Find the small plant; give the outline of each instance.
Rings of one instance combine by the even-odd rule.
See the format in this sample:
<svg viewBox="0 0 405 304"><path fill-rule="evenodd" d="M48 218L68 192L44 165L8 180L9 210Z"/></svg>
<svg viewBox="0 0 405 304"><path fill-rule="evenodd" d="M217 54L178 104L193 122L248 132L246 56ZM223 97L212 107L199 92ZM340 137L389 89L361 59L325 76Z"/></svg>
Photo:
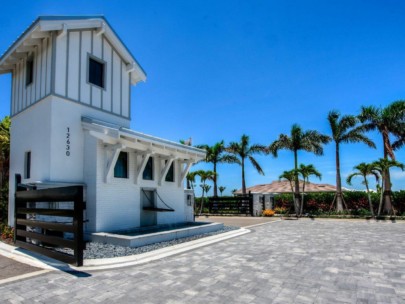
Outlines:
<svg viewBox="0 0 405 304"><path fill-rule="evenodd" d="M14 234L14 228L11 227L6 225L2 225L1 228L1 236L2 240L11 239L13 238Z"/></svg>
<svg viewBox="0 0 405 304"><path fill-rule="evenodd" d="M278 214L285 214L287 212L287 208L285 207L275 207L274 210L275 213Z"/></svg>
<svg viewBox="0 0 405 304"><path fill-rule="evenodd" d="M263 210L263 211L262 215L266 217L270 217L274 216L275 212L275 211L270 209L267 209Z"/></svg>

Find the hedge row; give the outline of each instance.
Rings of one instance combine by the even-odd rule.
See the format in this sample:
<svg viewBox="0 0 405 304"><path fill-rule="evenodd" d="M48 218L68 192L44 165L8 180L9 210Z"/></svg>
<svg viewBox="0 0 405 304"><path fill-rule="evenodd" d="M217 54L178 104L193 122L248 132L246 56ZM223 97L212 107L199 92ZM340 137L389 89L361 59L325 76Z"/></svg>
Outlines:
<svg viewBox="0 0 405 304"><path fill-rule="evenodd" d="M304 195L304 213L315 214L327 213L331 210L331 206L335 193L309 193ZM367 212L369 209L368 197L366 192L354 191L356 192L344 192L344 199L348 208L351 213ZM405 190L394 191L392 196L394 209L396 210L398 215L405 214ZM280 208L291 208L293 200L292 194L283 194L275 196L275 207ZM371 196L374 212L377 212L380 199L380 193L371 193Z"/></svg>

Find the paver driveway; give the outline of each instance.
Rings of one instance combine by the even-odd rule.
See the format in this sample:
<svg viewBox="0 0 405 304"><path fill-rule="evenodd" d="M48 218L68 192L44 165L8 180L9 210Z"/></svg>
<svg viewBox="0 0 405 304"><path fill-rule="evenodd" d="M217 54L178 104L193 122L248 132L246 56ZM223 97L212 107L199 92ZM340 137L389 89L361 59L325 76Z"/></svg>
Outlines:
<svg viewBox="0 0 405 304"><path fill-rule="evenodd" d="M0 286L0 303L12 302L79 303L279 303L405 303L405 223L393 223L322 221L299 220L276 222L253 228L252 233L165 259L138 266L113 270L92 272L90 277L80 277L56 271L30 279Z"/></svg>

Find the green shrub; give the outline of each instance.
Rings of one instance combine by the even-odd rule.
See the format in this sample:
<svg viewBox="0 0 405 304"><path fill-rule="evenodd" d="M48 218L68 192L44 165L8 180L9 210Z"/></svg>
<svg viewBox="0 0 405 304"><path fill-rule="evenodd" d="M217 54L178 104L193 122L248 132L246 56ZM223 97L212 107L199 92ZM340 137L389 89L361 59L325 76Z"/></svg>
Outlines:
<svg viewBox="0 0 405 304"><path fill-rule="evenodd" d="M13 228L9 226L4 224L0 224L0 227L1 239L5 240L6 239L12 239L14 234L14 228Z"/></svg>
<svg viewBox="0 0 405 304"><path fill-rule="evenodd" d="M371 216L367 193L362 191L354 191L350 192L344 192L344 198L348 209L343 212L335 212L335 206L331 209L335 193L309 193L305 194L304 203L304 214L321 215L321 214L341 216L342 215L351 215L364 217ZM405 215L405 190L394 191L392 196L393 200L393 205L398 215ZM284 208L288 209L293 207L293 198L292 194L281 194L274 197L275 204L274 209L280 208ZM380 197L380 193L370 193L374 212L377 213Z"/></svg>

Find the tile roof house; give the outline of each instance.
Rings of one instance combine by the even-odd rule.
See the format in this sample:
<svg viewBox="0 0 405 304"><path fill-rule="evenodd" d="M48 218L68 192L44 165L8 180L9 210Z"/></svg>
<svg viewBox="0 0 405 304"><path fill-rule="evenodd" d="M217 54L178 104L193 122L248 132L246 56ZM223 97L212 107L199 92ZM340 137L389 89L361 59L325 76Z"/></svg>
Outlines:
<svg viewBox="0 0 405 304"><path fill-rule="evenodd" d="M87 233L128 229L137 227L193 221L193 207L184 189L183 181L192 164L205 158L205 151L168 140L141 133L130 129L131 115L131 90L138 82L145 81L147 75L134 57L103 16L47 16L36 19L6 51L0 58L0 74L10 73L12 77L10 114L11 118L11 139L9 224L14 225L14 204L15 174L22 175L22 183L46 187L63 184L80 184L85 186L87 208L85 229ZM170 208L165 207L163 201L169 204ZM159 212L167 208L170 212Z"/></svg>
<svg viewBox="0 0 405 304"><path fill-rule="evenodd" d="M292 192L290 182L288 181L274 181L269 184L261 184L246 188L247 192L265 194L271 194L290 193ZM335 192L337 187L329 184L318 184L309 182L305 182L305 192ZM237 191L236 190L235 194L240 194L242 193L241 189ZM300 181L300 188L301 190L304 182ZM293 188L294 190L294 183Z"/></svg>
<svg viewBox="0 0 405 304"><path fill-rule="evenodd" d="M247 192L250 192L253 197L253 206L254 214L258 216L260 215L264 209L273 209L274 205L274 197L279 194L292 193L290 181L274 181L269 184L262 184L253 186L246 189ZM305 193L318 192L336 192L336 187L332 185L328 184L318 184L314 183L306 182L305 187ZM242 190L240 189L233 194L237 195L242 195ZM302 189L303 182L300 180L300 189ZM294 190L294 184L293 187Z"/></svg>

